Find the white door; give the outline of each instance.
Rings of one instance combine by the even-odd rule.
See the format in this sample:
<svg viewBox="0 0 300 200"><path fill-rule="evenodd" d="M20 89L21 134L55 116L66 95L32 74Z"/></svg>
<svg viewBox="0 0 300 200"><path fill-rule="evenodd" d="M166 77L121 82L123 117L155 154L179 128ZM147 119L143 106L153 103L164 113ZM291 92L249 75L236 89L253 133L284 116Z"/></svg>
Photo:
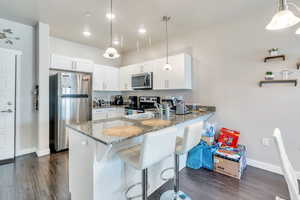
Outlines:
<svg viewBox="0 0 300 200"><path fill-rule="evenodd" d="M5 50L0 50L0 160L10 159L14 158L15 140L15 80L16 58L16 54Z"/></svg>

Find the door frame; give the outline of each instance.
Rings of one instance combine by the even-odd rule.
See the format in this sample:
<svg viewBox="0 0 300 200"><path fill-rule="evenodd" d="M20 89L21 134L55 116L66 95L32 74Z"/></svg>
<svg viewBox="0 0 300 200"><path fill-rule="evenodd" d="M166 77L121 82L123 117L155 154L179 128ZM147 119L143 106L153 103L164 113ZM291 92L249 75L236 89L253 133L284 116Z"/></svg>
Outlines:
<svg viewBox="0 0 300 200"><path fill-rule="evenodd" d="M20 79L17 78L21 77L21 71L20 69L21 65L21 61L22 57L21 56L23 55L22 51L12 49L0 48L0 51L3 51L11 53L15 55L15 92L14 90L15 96L15 106L14 115L15 119L14 126L14 157L13 159L5 160L1 161L0 165L1 164L7 163L14 162L16 155L16 142L17 133L20 133L20 128L19 124L20 120L19 110L20 104L20 99L18 98L21 90L20 85Z"/></svg>

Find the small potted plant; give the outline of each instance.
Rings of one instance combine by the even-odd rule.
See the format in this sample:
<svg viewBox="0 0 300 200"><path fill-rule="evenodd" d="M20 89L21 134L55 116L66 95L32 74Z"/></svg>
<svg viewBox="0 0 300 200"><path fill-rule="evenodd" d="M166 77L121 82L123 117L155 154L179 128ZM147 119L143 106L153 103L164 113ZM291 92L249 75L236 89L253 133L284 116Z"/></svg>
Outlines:
<svg viewBox="0 0 300 200"><path fill-rule="evenodd" d="M274 80L274 75L272 71L267 71L265 74L265 80Z"/></svg>

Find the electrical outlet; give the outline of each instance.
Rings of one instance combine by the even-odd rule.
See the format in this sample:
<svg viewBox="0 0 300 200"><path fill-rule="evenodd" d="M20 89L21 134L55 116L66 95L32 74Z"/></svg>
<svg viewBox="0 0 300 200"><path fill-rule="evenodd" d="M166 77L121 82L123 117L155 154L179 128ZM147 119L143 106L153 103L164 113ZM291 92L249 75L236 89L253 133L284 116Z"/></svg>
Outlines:
<svg viewBox="0 0 300 200"><path fill-rule="evenodd" d="M263 138L262 140L262 144L267 147L270 146L270 138Z"/></svg>

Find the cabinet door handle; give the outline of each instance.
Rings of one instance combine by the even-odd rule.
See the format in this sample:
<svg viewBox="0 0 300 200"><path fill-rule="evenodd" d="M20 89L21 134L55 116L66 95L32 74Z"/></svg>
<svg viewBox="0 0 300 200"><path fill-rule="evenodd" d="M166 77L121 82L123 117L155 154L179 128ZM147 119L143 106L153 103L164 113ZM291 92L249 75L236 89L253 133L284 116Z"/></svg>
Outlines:
<svg viewBox="0 0 300 200"><path fill-rule="evenodd" d="M0 111L2 113L12 113L14 111L11 109L6 109L8 110L4 110Z"/></svg>

